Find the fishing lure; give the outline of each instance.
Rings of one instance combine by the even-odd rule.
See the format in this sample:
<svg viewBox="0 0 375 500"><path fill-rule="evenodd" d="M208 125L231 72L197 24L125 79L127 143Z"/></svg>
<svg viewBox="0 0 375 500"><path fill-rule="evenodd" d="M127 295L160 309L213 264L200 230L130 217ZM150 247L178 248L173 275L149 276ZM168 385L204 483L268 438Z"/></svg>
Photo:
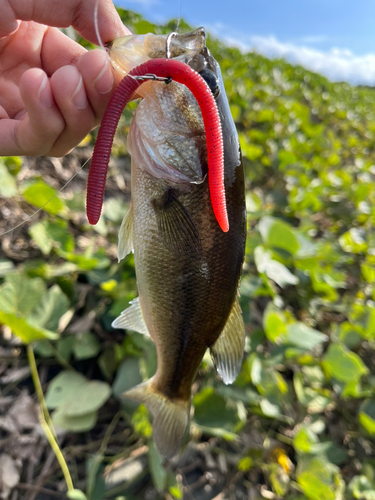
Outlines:
<svg viewBox="0 0 375 500"><path fill-rule="evenodd" d="M225 198L224 175L224 157L221 124L216 102L210 88L204 78L186 64L177 60L160 58L147 61L133 69L123 78L110 101L102 121L93 155L89 173L87 192L87 216L90 223L95 225L98 221L101 213L109 159L114 136L117 125L123 110L134 94L137 88L147 79L164 79L167 83L171 79L186 86L192 92L198 103L201 110L206 135L208 164L208 177L212 207L219 225L224 232L229 231L229 225Z"/></svg>

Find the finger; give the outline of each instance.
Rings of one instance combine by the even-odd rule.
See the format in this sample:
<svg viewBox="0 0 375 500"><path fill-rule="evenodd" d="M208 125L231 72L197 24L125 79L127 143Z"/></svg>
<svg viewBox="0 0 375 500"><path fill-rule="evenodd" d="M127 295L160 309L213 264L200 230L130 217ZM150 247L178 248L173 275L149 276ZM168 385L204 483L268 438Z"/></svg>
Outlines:
<svg viewBox="0 0 375 500"><path fill-rule="evenodd" d="M55 72L50 81L54 98L65 121L65 128L51 149L49 154L52 156L62 156L66 154L80 142L92 129L95 125L95 116L91 106L88 100L84 83L82 76L75 66L65 66Z"/></svg>
<svg viewBox="0 0 375 500"><path fill-rule="evenodd" d="M0 28L0 38L10 35L15 32L16 32L19 26L19 23L9 5L3 6L1 3L1 7Z"/></svg>
<svg viewBox="0 0 375 500"><path fill-rule="evenodd" d="M7 112L3 106L0 106L0 120L4 119L8 119L9 117L8 113Z"/></svg>
<svg viewBox="0 0 375 500"><path fill-rule="evenodd" d="M42 66L44 70L50 76L61 67L74 64L75 65L80 57L87 52L86 49L65 35L59 30L55 28L48 28L44 35L41 53Z"/></svg>
<svg viewBox="0 0 375 500"><path fill-rule="evenodd" d="M65 127L64 121L53 99L50 83L45 73L39 69L30 69L24 73L20 80L20 94L25 105L26 113L22 119L4 119L0 120L0 155L30 155L34 156L47 154Z"/></svg>
<svg viewBox="0 0 375 500"><path fill-rule="evenodd" d="M107 54L100 49L88 52L81 57L77 63L77 67L83 77L87 93L88 98L95 115L96 125L101 120L111 96L115 85L115 76Z"/></svg>
<svg viewBox="0 0 375 500"><path fill-rule="evenodd" d="M95 6L98 1L98 12L99 28L102 39L104 43L112 40L116 38L131 33L123 25L119 16L111 0L65 0L50 0L47 2L44 0L10 0L12 1L2 2L1 8L0 29L0 37L8 34L16 28L15 20L33 21L51 26L60 27L67 27L71 25L84 37L88 40L94 43L98 43L95 32L94 20L95 16Z"/></svg>

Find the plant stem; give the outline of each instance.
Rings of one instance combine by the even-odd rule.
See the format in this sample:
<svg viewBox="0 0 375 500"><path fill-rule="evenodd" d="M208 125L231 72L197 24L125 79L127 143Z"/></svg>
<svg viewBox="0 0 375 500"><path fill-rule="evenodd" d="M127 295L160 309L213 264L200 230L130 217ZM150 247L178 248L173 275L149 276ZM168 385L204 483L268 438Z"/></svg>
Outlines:
<svg viewBox="0 0 375 500"><path fill-rule="evenodd" d="M48 441L51 447L54 452L62 470L67 486L68 491L74 490L74 488L70 473L64 457L57 441L56 433L47 408L43 393L42 387L40 381L37 368L34 354L32 346L28 344L27 351L28 359L32 377L39 403L39 420Z"/></svg>
<svg viewBox="0 0 375 500"><path fill-rule="evenodd" d="M70 473L64 457L60 448L51 431L51 430L46 421L41 408L39 410L39 416L40 422L45 434L48 441L51 447L55 454L63 473L67 486L68 491L74 490L74 488Z"/></svg>
<svg viewBox="0 0 375 500"><path fill-rule="evenodd" d="M34 385L35 389L38 399L44 418L46 422L49 427L54 439L58 439L49 414L44 397L43 390L40 381L37 368L34 354L32 346L28 344L27 349L27 353L29 364Z"/></svg>

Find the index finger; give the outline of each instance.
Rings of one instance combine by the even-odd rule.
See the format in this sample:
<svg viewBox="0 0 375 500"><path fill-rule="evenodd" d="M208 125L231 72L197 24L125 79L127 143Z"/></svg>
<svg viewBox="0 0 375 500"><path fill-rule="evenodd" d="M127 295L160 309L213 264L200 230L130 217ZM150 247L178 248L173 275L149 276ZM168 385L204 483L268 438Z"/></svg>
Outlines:
<svg viewBox="0 0 375 500"><path fill-rule="evenodd" d="M1 13L0 22L0 37L8 35L16 29L17 25L17 20L32 21L50 26L62 28L72 26L86 39L93 43L99 44L95 33L94 18L96 4L98 4L98 22L101 39L105 43L119 37L130 34L129 30L123 25L119 16L111 0L64 0L62 3L61 0L12 0L11 2L6 0L0 0L0 9Z"/></svg>

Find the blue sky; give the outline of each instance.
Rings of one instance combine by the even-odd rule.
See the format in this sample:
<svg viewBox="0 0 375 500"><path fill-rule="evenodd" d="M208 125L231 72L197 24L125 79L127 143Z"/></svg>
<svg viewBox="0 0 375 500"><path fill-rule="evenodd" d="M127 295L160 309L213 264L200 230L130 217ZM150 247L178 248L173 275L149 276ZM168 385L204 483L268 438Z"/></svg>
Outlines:
<svg viewBox="0 0 375 500"><path fill-rule="evenodd" d="M355 83L375 85L375 0L359 0L355 2L348 0L168 0L115 0L116 4L139 12L149 19L155 21L162 21L182 15L192 26L197 27L202 25L230 43L235 44L244 50L254 49L266 55L284 58L324 74L333 80L345 80Z"/></svg>

